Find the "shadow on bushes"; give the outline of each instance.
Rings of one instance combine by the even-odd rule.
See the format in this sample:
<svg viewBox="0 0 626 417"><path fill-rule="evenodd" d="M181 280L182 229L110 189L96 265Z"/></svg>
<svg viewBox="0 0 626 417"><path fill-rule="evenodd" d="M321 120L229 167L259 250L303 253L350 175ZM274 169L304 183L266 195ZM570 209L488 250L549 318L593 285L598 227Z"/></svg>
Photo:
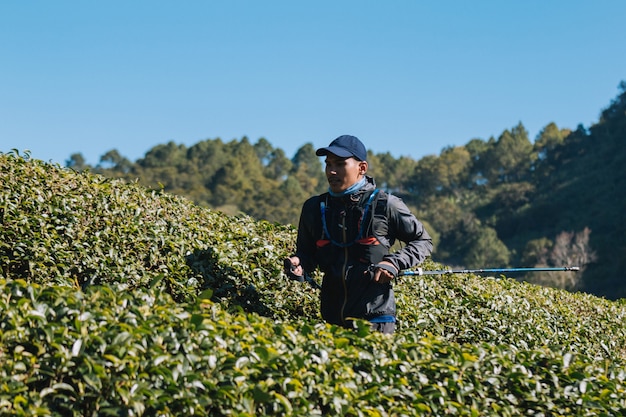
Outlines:
<svg viewBox="0 0 626 417"><path fill-rule="evenodd" d="M209 289L213 292L211 299L214 302L224 304L230 307L241 307L245 312L254 313L268 317L273 317L271 309L266 306L262 301L259 293L254 285L250 283L248 279L239 275L235 269L219 262L217 251L213 248L196 250L186 258L187 264L195 274L201 276L203 280L199 288L200 292Z"/></svg>

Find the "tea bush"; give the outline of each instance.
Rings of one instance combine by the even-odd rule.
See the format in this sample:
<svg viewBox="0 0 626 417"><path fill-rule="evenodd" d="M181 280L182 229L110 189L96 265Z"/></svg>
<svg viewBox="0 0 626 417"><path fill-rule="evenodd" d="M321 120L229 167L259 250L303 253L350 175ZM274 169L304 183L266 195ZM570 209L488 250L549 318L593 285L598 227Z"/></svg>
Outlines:
<svg viewBox="0 0 626 417"><path fill-rule="evenodd" d="M522 283L509 278L456 275L404 277L396 285L399 308L399 330L393 337L370 332L366 322L351 331L323 324L319 319L317 293L311 286L287 280L282 274L282 258L292 251L296 232L289 227L200 208L181 198L91 174L74 172L12 153L0 157L0 415L118 416L241 415L335 415L358 416L416 415L514 416L531 415L619 416L625 414L626 304ZM424 268L441 268L429 260Z"/></svg>
<svg viewBox="0 0 626 417"><path fill-rule="evenodd" d="M370 332L366 323L354 331L303 321L279 322L253 314L232 314L200 295L196 303L174 303L168 295L154 290L116 291L107 286L90 286L79 292L70 287L44 286L20 280L0 280L2 320L0 383L0 414L5 415L58 415L69 416L110 415L435 415L591 415L622 415L626 410L626 372L608 361L592 361L588 357L543 348L526 350L488 343L460 344L409 329L394 338Z"/></svg>
<svg viewBox="0 0 626 417"><path fill-rule="evenodd" d="M315 297L306 295L296 303L290 302L293 286L281 276L282 260L292 248L295 237L292 229L286 226L255 221L247 216L231 217L218 212L200 208L182 198L96 175L82 174L12 154L0 155L2 190L0 197L0 214L3 226L0 232L0 269L6 278L22 278L32 282L49 284L53 283L83 288L96 284L117 284L121 290L157 285L178 301L192 300L197 293L207 288L214 288L215 298L251 310L279 317L288 317L317 311Z"/></svg>

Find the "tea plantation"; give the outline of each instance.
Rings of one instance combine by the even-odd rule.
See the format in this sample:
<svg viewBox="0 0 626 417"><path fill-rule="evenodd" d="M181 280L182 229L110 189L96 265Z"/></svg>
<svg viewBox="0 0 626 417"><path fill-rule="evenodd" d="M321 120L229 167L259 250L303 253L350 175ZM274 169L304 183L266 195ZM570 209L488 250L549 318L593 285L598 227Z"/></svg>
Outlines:
<svg viewBox="0 0 626 417"><path fill-rule="evenodd" d="M284 278L281 260L294 249L295 231L291 227L215 212L165 193L87 173L79 173L13 153L0 154L0 416L317 416L626 416L626 303L517 282L513 278L458 275L404 277L396 285L399 307L399 329L393 337L370 332L365 322L352 331L324 324L318 316L318 295L313 287ZM442 268L429 261L424 269Z"/></svg>

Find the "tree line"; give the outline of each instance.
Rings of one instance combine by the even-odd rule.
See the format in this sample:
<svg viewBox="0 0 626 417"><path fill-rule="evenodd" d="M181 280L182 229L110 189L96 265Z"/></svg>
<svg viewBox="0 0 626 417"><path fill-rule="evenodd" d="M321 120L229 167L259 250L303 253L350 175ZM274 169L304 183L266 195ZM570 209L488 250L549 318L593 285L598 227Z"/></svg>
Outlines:
<svg viewBox="0 0 626 417"><path fill-rule="evenodd" d="M520 278L541 284L576 291L585 291L612 299L626 297L626 232L626 171L624 141L626 137L626 82L621 82L618 96L600 114L599 120L588 128L579 125L573 130L548 123L533 141L522 123L505 130L497 137L472 139L463 146L446 147L439 155L429 155L417 160L402 156L397 158L388 153L368 153L369 173L376 178L378 186L403 198L435 238L434 260L448 265L475 268L518 266L582 266L582 273L558 272L528 274ZM302 203L310 196L327 190L322 163L311 143L303 144L291 158L263 137L252 143L246 136L239 140L206 139L189 147L171 142L154 147L134 163L113 149L102 156L97 166L87 165L81 153L72 154L65 165L76 170L89 170L110 177L122 178L186 197L201 206L219 210L231 215L241 213L272 222L297 225Z"/></svg>

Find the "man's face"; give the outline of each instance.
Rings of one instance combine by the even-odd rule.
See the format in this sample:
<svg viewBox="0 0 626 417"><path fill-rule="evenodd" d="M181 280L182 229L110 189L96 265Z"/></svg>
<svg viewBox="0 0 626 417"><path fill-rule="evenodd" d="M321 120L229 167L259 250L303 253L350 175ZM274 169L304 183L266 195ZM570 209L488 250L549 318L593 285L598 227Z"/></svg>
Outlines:
<svg viewBox="0 0 626 417"><path fill-rule="evenodd" d="M367 162L358 160L354 158L342 158L330 153L326 155L325 165L326 163L325 171L329 185L331 191L337 193L343 192L361 179L367 170Z"/></svg>

